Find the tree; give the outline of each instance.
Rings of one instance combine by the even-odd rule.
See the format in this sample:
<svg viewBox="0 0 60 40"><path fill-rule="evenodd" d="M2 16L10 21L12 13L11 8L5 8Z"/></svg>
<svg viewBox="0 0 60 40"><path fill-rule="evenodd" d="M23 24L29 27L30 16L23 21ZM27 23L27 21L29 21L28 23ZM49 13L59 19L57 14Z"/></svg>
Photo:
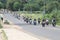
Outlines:
<svg viewBox="0 0 60 40"><path fill-rule="evenodd" d="M0 0L0 3L1 1L3 3L3 7L5 10L6 6L7 0Z"/></svg>
<svg viewBox="0 0 60 40"><path fill-rule="evenodd" d="M8 9L13 11L13 6L14 2L12 2L7 5L7 9Z"/></svg>
<svg viewBox="0 0 60 40"><path fill-rule="evenodd" d="M37 4L26 4L24 7L26 11L39 11L40 9L39 5Z"/></svg>
<svg viewBox="0 0 60 40"><path fill-rule="evenodd" d="M20 7L20 3L19 2L15 2L13 5L13 9L17 11L18 11L18 10Z"/></svg>
<svg viewBox="0 0 60 40"><path fill-rule="evenodd" d="M3 8L3 4L4 3L0 2L0 9Z"/></svg>

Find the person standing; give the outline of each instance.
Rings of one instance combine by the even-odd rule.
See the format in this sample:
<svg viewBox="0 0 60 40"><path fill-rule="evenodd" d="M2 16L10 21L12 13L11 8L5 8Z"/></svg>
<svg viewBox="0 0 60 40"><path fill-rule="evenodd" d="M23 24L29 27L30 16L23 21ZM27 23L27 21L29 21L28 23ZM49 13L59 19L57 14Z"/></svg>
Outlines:
<svg viewBox="0 0 60 40"><path fill-rule="evenodd" d="M0 14L0 18L2 22L3 20L3 14Z"/></svg>
<svg viewBox="0 0 60 40"><path fill-rule="evenodd" d="M3 17L1 17L2 22L3 21Z"/></svg>

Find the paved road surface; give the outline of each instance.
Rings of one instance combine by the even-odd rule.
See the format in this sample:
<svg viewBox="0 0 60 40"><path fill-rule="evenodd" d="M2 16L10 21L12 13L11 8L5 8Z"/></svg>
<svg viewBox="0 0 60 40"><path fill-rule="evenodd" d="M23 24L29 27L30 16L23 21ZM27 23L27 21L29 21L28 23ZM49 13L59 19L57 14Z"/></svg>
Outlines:
<svg viewBox="0 0 60 40"><path fill-rule="evenodd" d="M2 40L2 37L0 33L0 40Z"/></svg>
<svg viewBox="0 0 60 40"><path fill-rule="evenodd" d="M9 29L4 29L4 30L6 33L8 37L8 40L41 40L37 38L26 33L18 30L11 28L7 28ZM41 38L42 40L44 39L42 38ZM50 39L45 39L48 40Z"/></svg>
<svg viewBox="0 0 60 40"><path fill-rule="evenodd" d="M24 24L26 23L21 20L19 20L12 15L10 14L4 14L5 18L5 19L9 20L15 24L18 25L24 29L22 30L24 30L31 33L35 35L37 35L38 39L40 36L48 38L52 40L60 40L60 28L55 28L50 25L45 27L46 28L41 27L41 25L35 25L37 26L26 24Z"/></svg>

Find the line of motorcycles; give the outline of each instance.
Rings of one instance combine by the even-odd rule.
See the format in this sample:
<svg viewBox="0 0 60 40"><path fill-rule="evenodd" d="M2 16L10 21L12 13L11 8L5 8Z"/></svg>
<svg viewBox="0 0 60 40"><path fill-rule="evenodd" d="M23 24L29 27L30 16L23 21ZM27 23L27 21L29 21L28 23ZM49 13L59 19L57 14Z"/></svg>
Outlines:
<svg viewBox="0 0 60 40"><path fill-rule="evenodd" d="M45 25L49 25L49 20L44 20L43 18L42 23L39 18L38 22L35 18L32 22L32 19L25 18L27 19L23 18L23 20L27 23L35 25L40 24L43 26L41 27L45 27ZM56 21L54 20L52 20L52 26L55 27L56 25Z"/></svg>
<svg viewBox="0 0 60 40"><path fill-rule="evenodd" d="M32 20L31 18L27 17L27 18L23 16L23 18L24 22L35 25L40 24L43 26L41 27L45 27L45 25L49 25L49 20L47 19L42 19L42 22L39 17L38 20L38 22L36 19ZM52 26L55 27L56 25L56 21L53 17L52 22ZM19 17L18 15L17 19Z"/></svg>

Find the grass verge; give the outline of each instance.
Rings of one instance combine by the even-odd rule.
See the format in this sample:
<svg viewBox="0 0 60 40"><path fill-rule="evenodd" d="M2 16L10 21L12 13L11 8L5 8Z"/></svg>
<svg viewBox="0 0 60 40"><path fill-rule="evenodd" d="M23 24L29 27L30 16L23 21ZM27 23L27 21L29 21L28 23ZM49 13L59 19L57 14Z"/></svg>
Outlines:
<svg viewBox="0 0 60 40"><path fill-rule="evenodd" d="M2 31L2 40L8 40L8 39L3 29Z"/></svg>
<svg viewBox="0 0 60 40"><path fill-rule="evenodd" d="M3 28L1 24L0 25L0 29Z"/></svg>

